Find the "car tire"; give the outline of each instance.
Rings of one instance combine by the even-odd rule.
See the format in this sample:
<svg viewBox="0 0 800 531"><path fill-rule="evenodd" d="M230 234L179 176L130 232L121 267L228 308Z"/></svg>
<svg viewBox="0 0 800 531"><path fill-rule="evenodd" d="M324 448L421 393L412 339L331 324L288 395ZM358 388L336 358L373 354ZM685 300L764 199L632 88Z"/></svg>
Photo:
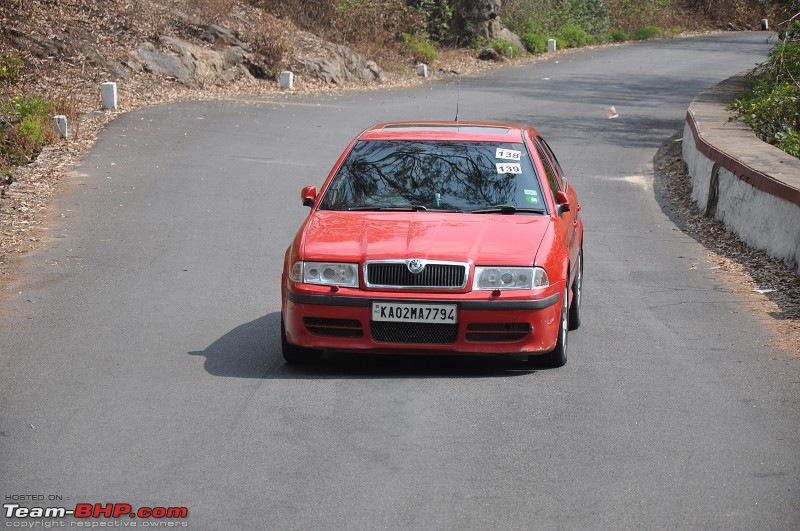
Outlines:
<svg viewBox="0 0 800 531"><path fill-rule="evenodd" d="M568 288L565 287L562 297L562 303L559 322L558 339L555 348L551 351L542 355L532 355L528 358L530 363L536 366L541 367L555 368L564 366L567 361L567 353L569 321L568 296Z"/></svg>
<svg viewBox="0 0 800 531"><path fill-rule="evenodd" d="M282 354L286 363L291 364L307 364L321 361L323 354L321 350L302 347L289 343L286 334L283 316L281 316L281 340Z"/></svg>
<svg viewBox="0 0 800 531"><path fill-rule="evenodd" d="M578 264L578 268L575 280L572 287L573 296L573 300L570 306L568 319L569 325L569 330L576 330L581 325L581 307L582 293L583 271L583 252L581 248L579 253Z"/></svg>

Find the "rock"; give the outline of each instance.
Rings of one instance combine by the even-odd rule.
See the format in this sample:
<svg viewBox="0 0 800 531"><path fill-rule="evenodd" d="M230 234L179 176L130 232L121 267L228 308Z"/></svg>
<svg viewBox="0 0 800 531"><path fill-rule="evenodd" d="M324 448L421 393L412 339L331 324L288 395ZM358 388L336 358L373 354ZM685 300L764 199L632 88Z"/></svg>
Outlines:
<svg viewBox="0 0 800 531"><path fill-rule="evenodd" d="M477 37L489 40L500 39L506 40L515 47L522 51L526 49L520 38L514 33L508 29L503 27L500 18L500 12L503 2L499 0L453 0L454 13L453 18L454 27L465 37ZM482 50L479 58L487 60L498 60L497 56Z"/></svg>
<svg viewBox="0 0 800 531"><path fill-rule="evenodd" d="M186 85L200 87L212 84L227 83L234 80L239 74L244 73L260 78L268 77L268 67L262 63L249 51L237 45L221 49L206 48L175 37L162 37L157 42L158 46L151 42L145 42L132 52L133 62L131 66L139 65L142 70L155 74L173 78Z"/></svg>
<svg viewBox="0 0 800 531"><path fill-rule="evenodd" d="M498 52L491 48L484 48L479 51L478 57L480 60L489 61L502 61L503 58Z"/></svg>
<svg viewBox="0 0 800 531"><path fill-rule="evenodd" d="M150 73L167 77L172 77L185 84L189 84L191 76L191 70L179 56L167 53L156 48L153 43L147 42L131 53L135 60L142 65L143 70Z"/></svg>
<svg viewBox="0 0 800 531"><path fill-rule="evenodd" d="M384 82L387 78L386 74L375 62L370 60L346 46L332 44L312 55L305 55L298 58L308 73L329 83L338 84L355 81L362 82Z"/></svg>
<svg viewBox="0 0 800 531"><path fill-rule="evenodd" d="M520 37L510 30L506 28L502 28L498 34L498 38L502 39L508 42L523 52L526 49L525 46L521 40Z"/></svg>

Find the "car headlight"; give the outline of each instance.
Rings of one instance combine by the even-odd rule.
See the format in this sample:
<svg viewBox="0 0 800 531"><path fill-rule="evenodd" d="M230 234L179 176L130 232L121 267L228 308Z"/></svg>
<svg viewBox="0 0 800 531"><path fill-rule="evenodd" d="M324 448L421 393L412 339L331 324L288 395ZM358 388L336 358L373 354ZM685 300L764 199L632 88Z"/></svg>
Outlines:
<svg viewBox="0 0 800 531"><path fill-rule="evenodd" d="M545 287L549 285L549 280L546 271L539 267L476 267L473 285L473 290L495 290L499 289L514 290L518 290L531 289Z"/></svg>
<svg viewBox="0 0 800 531"><path fill-rule="evenodd" d="M359 283L358 276L358 264L342 263L314 262L299 261L294 263L289 276L293 282L302 283L324 285L333 285L351 287L358 287Z"/></svg>

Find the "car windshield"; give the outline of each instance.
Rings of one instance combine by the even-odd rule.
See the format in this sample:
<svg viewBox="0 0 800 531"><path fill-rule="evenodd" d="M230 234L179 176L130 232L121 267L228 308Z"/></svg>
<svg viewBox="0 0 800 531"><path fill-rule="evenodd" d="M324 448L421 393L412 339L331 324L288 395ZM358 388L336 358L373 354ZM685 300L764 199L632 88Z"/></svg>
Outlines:
<svg viewBox="0 0 800 531"><path fill-rule="evenodd" d="M539 181L523 143L461 142L421 140L385 141L359 141L348 155L321 200L319 208L325 210L443 211L510 214L519 213L545 213L545 207Z"/></svg>

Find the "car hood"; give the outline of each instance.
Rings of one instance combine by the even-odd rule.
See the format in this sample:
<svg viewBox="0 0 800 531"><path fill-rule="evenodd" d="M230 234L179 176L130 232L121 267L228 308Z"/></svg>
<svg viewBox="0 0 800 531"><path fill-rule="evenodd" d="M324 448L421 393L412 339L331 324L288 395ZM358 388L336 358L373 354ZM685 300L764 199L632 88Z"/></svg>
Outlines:
<svg viewBox="0 0 800 531"><path fill-rule="evenodd" d="M316 211L308 218L301 243L303 259L317 261L362 262L366 260L418 259L466 262L482 265L532 265L541 242L550 223L550 217L521 214L509 215L416 212L400 213L369 213L326 211Z"/></svg>

